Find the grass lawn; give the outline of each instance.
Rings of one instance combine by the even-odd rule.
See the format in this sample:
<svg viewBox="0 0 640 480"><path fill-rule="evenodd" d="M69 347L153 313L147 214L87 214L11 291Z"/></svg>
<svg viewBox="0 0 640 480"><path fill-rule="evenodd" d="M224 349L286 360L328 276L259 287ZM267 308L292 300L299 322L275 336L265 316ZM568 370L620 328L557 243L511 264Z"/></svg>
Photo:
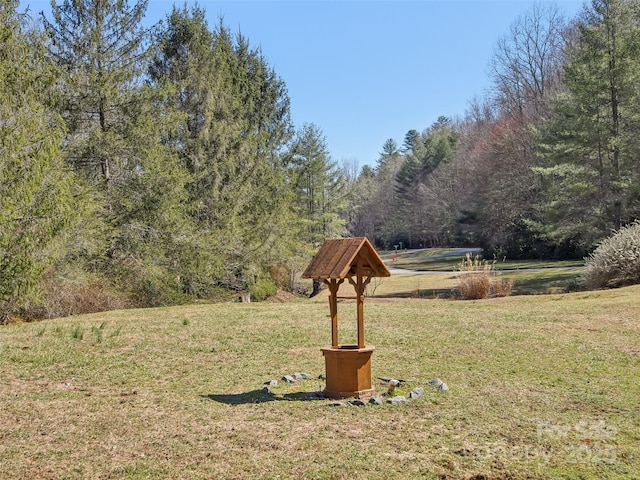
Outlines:
<svg viewBox="0 0 640 480"><path fill-rule="evenodd" d="M460 248L450 249L431 248L416 250L404 250L396 254L392 252L384 252L382 256L388 266L419 271L439 271L446 272L458 270L461 262L465 259L468 249ZM485 258L486 262L491 265L497 270L507 270L567 267L578 267L584 265L584 261L577 260L555 261L531 260L518 260ZM472 249L472 259L481 254L475 251L479 249Z"/></svg>
<svg viewBox="0 0 640 480"><path fill-rule="evenodd" d="M368 287L367 294L373 297L402 298L449 298L455 296L454 291L458 282L455 272L418 272L394 275L388 278L374 278ZM555 293L562 293L578 289L580 284L584 268L567 267L537 269L533 268L507 272L497 271L495 279L511 279L515 281L511 295L531 295Z"/></svg>
<svg viewBox="0 0 640 480"><path fill-rule="evenodd" d="M328 407L328 401L305 398L324 386L317 376L325 370L320 347L331 341L327 301L307 300L288 303L219 304L112 312L0 327L0 479L346 479L356 478L379 479L549 479L640 479L640 290L639 286L610 291L514 297L477 301L371 298L365 302L366 342L377 346L372 359L373 375L409 380L400 393L422 385L427 394L402 405ZM355 304L346 300L339 304L341 342L348 343L355 332ZM313 379L275 386L271 395L260 392L264 382L294 372L311 373ZM437 376L449 385L449 392L438 392L423 383ZM382 394L387 388L377 381L374 386Z"/></svg>
<svg viewBox="0 0 640 480"><path fill-rule="evenodd" d="M431 248L420 250L405 250L396 255L392 252L387 252L383 256L388 267L416 272L393 276L389 279L375 279L367 291L371 295L386 297L411 298L450 298L457 283L456 274L460 269L461 262L465 259L466 249L441 249ZM491 260L486 263L491 266L492 272L504 279L511 279L515 282L511 295L529 295L555 293L563 293L582 289L582 276L585 270L583 261L512 261L506 260L494 262Z"/></svg>

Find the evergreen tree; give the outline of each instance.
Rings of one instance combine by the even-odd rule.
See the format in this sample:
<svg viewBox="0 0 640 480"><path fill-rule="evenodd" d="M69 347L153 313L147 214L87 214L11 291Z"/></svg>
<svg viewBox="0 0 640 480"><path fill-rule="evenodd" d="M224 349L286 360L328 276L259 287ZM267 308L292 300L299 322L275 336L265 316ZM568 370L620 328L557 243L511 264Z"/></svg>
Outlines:
<svg viewBox="0 0 640 480"><path fill-rule="evenodd" d="M172 94L167 97L167 108L181 117L181 126L168 142L173 145L188 173L188 207L199 237L198 260L194 259L185 275L191 285L219 285L239 289L245 288L261 276L288 236L287 224L293 216L287 214L288 188L285 182L286 167L281 158L280 151L291 136L289 101L284 83L268 65L259 49L251 48L247 40L240 35L234 37L221 21L214 31L210 31L201 7L174 9L160 35L160 48L151 65L150 72L154 85L171 88Z"/></svg>
<svg viewBox="0 0 640 480"><path fill-rule="evenodd" d="M185 173L172 149L162 141L175 135L177 124L173 115L164 109L161 100L163 91L151 88L145 82L150 52L149 46L150 32L140 26L148 3L141 0L131 7L126 0L64 0L60 5L52 3L53 21L44 20L49 39L50 54L62 71L59 107L69 130L65 142L68 159L75 169L95 190L89 195L104 202L98 217L103 224L97 228L104 236L104 247L101 251L88 253L99 255L97 259L85 258L131 291L142 305L173 303L184 291L174 254L190 236L190 225L183 220L186 216L183 208ZM94 233L84 231L84 237Z"/></svg>
<svg viewBox="0 0 640 480"><path fill-rule="evenodd" d="M56 258L59 245L73 218L72 175L65 168L60 149L63 136L63 123L53 111L49 103L56 72L42 50L43 40L39 32L24 28L26 16L17 12L18 1L3 1L0 5L0 139L0 250L0 323L4 323L17 308L26 306L37 297L43 273Z"/></svg>
<svg viewBox="0 0 640 480"><path fill-rule="evenodd" d="M375 224L375 238L384 247L389 248L401 241L406 241L406 222L400 207L401 203L398 193L398 175L405 160L404 156L397 154L385 156L385 160L376 171L376 182L378 187L375 199L367 211L367 215L373 215Z"/></svg>
<svg viewBox="0 0 640 480"><path fill-rule="evenodd" d="M379 158L377 160L377 165L376 169L378 170L384 167L387 162L392 161L400 155L400 151L398 146L394 139L390 138L384 142Z"/></svg>
<svg viewBox="0 0 640 480"><path fill-rule="evenodd" d="M434 171L441 163L450 161L455 151L458 135L449 118L440 115L434 124L425 131L424 136L425 153L422 158L421 175L427 175Z"/></svg>
<svg viewBox="0 0 640 480"><path fill-rule="evenodd" d="M50 54L64 73L60 106L68 131L66 140L68 157L75 169L97 184L102 183L108 187L123 181L138 168L138 163L131 151L133 140L129 135L131 126L129 111L132 104L148 100L140 96L140 85L146 65L148 34L140 25L148 3L144 0L130 8L127 0L110 1L104 0L65 0L59 5L53 0L51 5L53 21L43 18L50 41Z"/></svg>
<svg viewBox="0 0 640 480"><path fill-rule="evenodd" d="M375 212L377 209L374 202L377 196L378 186L376 176L376 172L369 166L365 164L353 185L351 191L350 199L343 215L346 221L346 228L354 236L363 236L368 237L370 241L376 241L375 234L376 236Z"/></svg>
<svg viewBox="0 0 640 480"><path fill-rule="evenodd" d="M547 122L542 131L541 156L545 164L537 171L541 176L548 200L542 209L544 224L537 226L556 242L572 242L583 253L611 231L638 218L640 214L640 202L637 136L640 130L640 81L640 4L634 0L594 0L578 24L579 34L574 44L570 45L570 59L564 71L566 90L555 102L555 117Z"/></svg>
<svg viewBox="0 0 640 480"><path fill-rule="evenodd" d="M404 156L404 160L400 169L397 175L397 190L399 197L400 203L399 207L406 210L410 208L414 191L414 186L419 175L422 161L425 153L425 146L421 135L417 130L413 129L406 133L402 148L402 152Z"/></svg>
<svg viewBox="0 0 640 480"><path fill-rule="evenodd" d="M448 118L440 116L435 123L421 134L415 130L411 130L405 135L404 149L404 158L396 177L396 190L397 194L396 215L400 216L402 243L408 247L416 247L430 243L427 237L433 238L438 227L431 224L430 215L430 204L433 200L430 190L431 176L440 164L448 162L453 156L457 140L457 135L453 126Z"/></svg>
<svg viewBox="0 0 640 480"><path fill-rule="evenodd" d="M345 233L344 220L339 216L345 208L349 193L346 188L344 176L335 163L331 159L322 131L315 124L305 124L298 132L291 148L291 163L293 171L293 184L297 198L297 207L304 222L304 226L301 236L304 241L318 245L328 238L342 237Z"/></svg>
<svg viewBox="0 0 640 480"><path fill-rule="evenodd" d="M389 138L383 145L375 170L368 166L363 168L353 189L349 206L347 227L350 233L355 236L366 236L375 244L384 248L391 248L400 236L402 218L397 213L398 200L396 176L404 159L395 140Z"/></svg>

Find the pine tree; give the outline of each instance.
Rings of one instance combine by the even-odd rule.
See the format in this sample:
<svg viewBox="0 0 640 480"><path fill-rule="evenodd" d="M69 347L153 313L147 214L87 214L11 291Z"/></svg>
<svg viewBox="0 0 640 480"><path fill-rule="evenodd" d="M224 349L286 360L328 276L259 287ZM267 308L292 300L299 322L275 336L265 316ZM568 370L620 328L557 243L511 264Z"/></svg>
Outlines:
<svg viewBox="0 0 640 480"><path fill-rule="evenodd" d="M173 138L178 127L177 118L165 108L161 100L166 94L165 90L148 87L146 79L150 56L150 32L141 25L148 1L138 1L132 6L125 0L64 0L60 5L52 4L53 21L45 20L45 27L50 39L49 52L63 73L59 106L67 126L66 149L70 164L94 189L90 196L102 199L103 205L100 216L104 247L101 252L89 252L100 256L87 259L130 291L143 306L178 302L185 289L179 274L179 263L175 254L188 244L193 229L185 219L184 205L186 173L174 151L165 140Z"/></svg>
<svg viewBox="0 0 640 480"><path fill-rule="evenodd" d="M160 34L160 49L153 61L150 71L154 85L169 85L174 93L167 98L167 106L183 120L175 138L170 139L188 172L188 207L200 236L201 247L198 254L206 259L207 269L200 268L203 262L192 262L187 276L192 279L191 283L218 285L239 289L245 288L262 274L287 235L289 189L285 182L286 170L279 153L290 137L289 101L284 83L268 65L260 50L252 48L245 37L232 35L221 20L213 32L207 26L204 10L198 7L174 8Z"/></svg>
<svg viewBox="0 0 640 480"><path fill-rule="evenodd" d="M319 245L329 238L342 237L346 232L344 228L344 221L339 215L345 208L349 193L346 188L344 177L335 162L331 160L325 138L320 128L313 124L305 124L298 132L291 148L291 161L293 172L293 184L297 198L297 203L300 215L304 222L304 227L300 236L306 242Z"/></svg>
<svg viewBox="0 0 640 480"><path fill-rule="evenodd" d="M382 150L378 159L376 169L378 170L384 167L387 162L392 161L400 155L400 151L398 146L394 139L390 138L385 141L383 145Z"/></svg>
<svg viewBox="0 0 640 480"><path fill-rule="evenodd" d="M76 169L97 184L102 183L108 187L124 180L138 167L136 159L132 159L129 110L132 104L145 100L140 95L140 85L146 64L148 33L140 26L148 1L138 1L135 6L129 7L127 0L110 1L106 0L65 0L60 4L52 3L53 22L43 17L46 30L50 39L50 54L65 75L63 79L63 93L60 99L60 110L65 120L69 132L66 140L69 160Z"/></svg>
<svg viewBox="0 0 640 480"><path fill-rule="evenodd" d="M557 241L572 241L583 251L587 250L611 231L636 219L640 213L640 202L637 135L640 131L640 82L640 4L634 0L594 0L579 23L579 34L575 44L570 46L570 58L564 73L566 91L556 100L555 117L546 124L542 131L541 155L545 163L536 171L540 174L547 196L547 203L541 209L545 225L541 227L549 237Z"/></svg>
<svg viewBox="0 0 640 480"><path fill-rule="evenodd" d="M0 5L0 82L0 226L0 323L4 323L17 308L26 306L37 297L43 272L52 264L58 253L60 242L73 219L72 174L65 168L60 149L63 136L63 123L50 107L49 102L56 77L53 65L47 60L43 47L43 39L38 32L24 28L26 16L17 12L18 1L3 1Z"/></svg>
<svg viewBox="0 0 640 480"><path fill-rule="evenodd" d="M403 161L396 176L396 185L397 201L395 206L396 214L401 219L397 222L401 227L396 229L402 238L401 241L408 247L418 246L427 244L427 236L433 238L434 226L430 224L429 212L432 199L429 195L431 176L440 165L450 161L453 156L457 140L457 134L453 126L448 118L441 116L432 126L424 130L421 134L414 130L410 130L405 136Z"/></svg>

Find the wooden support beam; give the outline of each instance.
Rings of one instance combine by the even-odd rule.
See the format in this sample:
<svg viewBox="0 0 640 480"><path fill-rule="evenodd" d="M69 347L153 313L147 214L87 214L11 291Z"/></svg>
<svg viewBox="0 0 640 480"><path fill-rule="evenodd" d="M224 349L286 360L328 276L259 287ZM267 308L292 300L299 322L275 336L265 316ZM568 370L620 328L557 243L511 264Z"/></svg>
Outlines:
<svg viewBox="0 0 640 480"><path fill-rule="evenodd" d="M363 259L358 256L356 269L357 275L357 284L356 288L357 300L357 339L358 348L365 348L364 331L364 291L366 286L363 281L364 270Z"/></svg>
<svg viewBox="0 0 640 480"><path fill-rule="evenodd" d="M337 349L339 345L338 334L338 326L337 303L337 293L339 286L343 283L344 279L326 279L322 281L328 286L330 293L329 298L329 302L331 321L331 329L332 347Z"/></svg>

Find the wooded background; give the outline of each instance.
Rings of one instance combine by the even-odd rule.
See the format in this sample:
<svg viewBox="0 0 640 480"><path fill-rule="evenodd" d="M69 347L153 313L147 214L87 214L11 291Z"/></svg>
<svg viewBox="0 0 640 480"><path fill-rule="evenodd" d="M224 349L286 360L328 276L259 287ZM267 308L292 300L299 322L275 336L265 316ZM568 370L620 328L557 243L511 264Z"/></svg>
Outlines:
<svg viewBox="0 0 640 480"><path fill-rule="evenodd" d="M387 139L374 166L335 162L318 125L292 125L286 85L258 48L220 22L208 26L202 7L175 7L163 22L151 28L142 27L148 1L67 0L52 4L51 18L21 12L18 0L0 1L0 258L0 319L5 322L12 314L59 315L67 299L69 314L83 309L77 304L101 298L107 305L86 308L166 305L220 297L231 291L250 291L258 298L277 288L302 289L295 280L324 239L345 236L367 236L376 247L479 246L488 258L580 258L614 231L640 218L640 3L635 0L593 0L577 18L565 19L552 3L539 4L515 22L497 44L491 63L493 89L475 100L462 118L441 117L427 128L410 130L401 141Z"/></svg>

